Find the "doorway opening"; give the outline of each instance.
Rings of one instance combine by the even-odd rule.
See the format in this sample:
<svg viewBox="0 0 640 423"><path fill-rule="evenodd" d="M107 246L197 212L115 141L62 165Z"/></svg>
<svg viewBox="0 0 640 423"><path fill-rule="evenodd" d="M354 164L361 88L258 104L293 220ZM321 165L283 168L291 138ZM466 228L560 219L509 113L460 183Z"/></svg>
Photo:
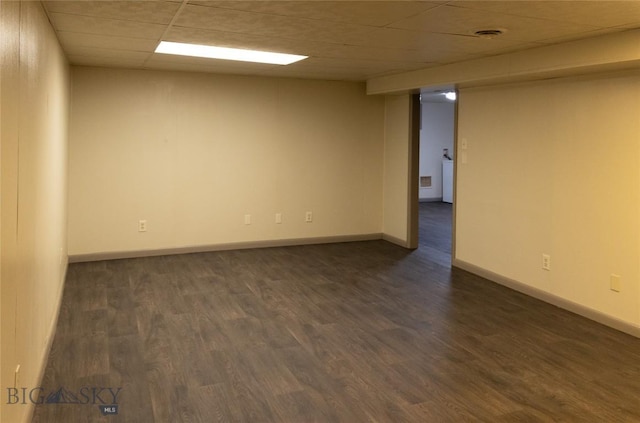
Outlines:
<svg viewBox="0 0 640 423"><path fill-rule="evenodd" d="M453 236L454 168L456 113L456 97L454 87L440 87L436 89L422 89L420 97L419 176L418 198L419 204L419 249L426 249L430 256L445 266L451 266Z"/></svg>

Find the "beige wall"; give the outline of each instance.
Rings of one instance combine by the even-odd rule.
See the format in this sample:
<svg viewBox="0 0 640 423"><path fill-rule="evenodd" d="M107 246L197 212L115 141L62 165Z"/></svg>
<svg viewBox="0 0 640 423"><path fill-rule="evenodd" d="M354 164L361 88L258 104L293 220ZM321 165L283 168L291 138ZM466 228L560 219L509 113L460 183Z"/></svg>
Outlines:
<svg viewBox="0 0 640 423"><path fill-rule="evenodd" d="M409 162L411 97L407 95L385 96L385 125L384 132L385 136L384 155L384 180L383 184L384 196L384 218L383 231L386 239L404 246L408 240L409 180Z"/></svg>
<svg viewBox="0 0 640 423"><path fill-rule="evenodd" d="M72 117L70 130L69 187L69 251L70 255L152 250L246 242L380 233L382 229L382 172L384 99L365 95L365 84L304 80L76 67L73 71ZM147 220L148 232L138 233L139 219ZM304 223L305 211L313 211L313 223ZM244 225L244 214L252 215L252 225ZM282 213L283 224L275 224L275 213Z"/></svg>
<svg viewBox="0 0 640 423"><path fill-rule="evenodd" d="M491 88L463 89L459 99L456 244L455 258L636 326L640 323L640 73L586 77ZM622 292L611 292L609 278L612 273L622 276ZM541 270L542 253L551 255L551 271ZM460 149L462 139L467 139L467 151ZM467 163L461 159L466 153Z"/></svg>
<svg viewBox="0 0 640 423"><path fill-rule="evenodd" d="M0 92L1 198L1 333L1 376L0 387L5 395L7 387L14 387L14 371L19 363L18 387L37 387L45 361L49 343L53 334L66 268L66 191L68 84L68 66L39 2L2 2L1 6L0 35L1 88ZM31 410L29 405L8 405L6 396L2 400L1 421L6 422L22 422L28 420Z"/></svg>

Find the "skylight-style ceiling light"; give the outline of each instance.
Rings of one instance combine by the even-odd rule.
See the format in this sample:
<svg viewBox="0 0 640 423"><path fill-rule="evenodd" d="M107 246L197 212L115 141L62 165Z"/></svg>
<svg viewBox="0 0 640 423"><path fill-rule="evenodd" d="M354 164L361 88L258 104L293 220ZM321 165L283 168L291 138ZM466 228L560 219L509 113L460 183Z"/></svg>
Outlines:
<svg viewBox="0 0 640 423"><path fill-rule="evenodd" d="M157 53L178 55L207 58L262 63L281 65L287 65L307 58L307 56L270 52L220 47L203 45L161 41L155 51Z"/></svg>

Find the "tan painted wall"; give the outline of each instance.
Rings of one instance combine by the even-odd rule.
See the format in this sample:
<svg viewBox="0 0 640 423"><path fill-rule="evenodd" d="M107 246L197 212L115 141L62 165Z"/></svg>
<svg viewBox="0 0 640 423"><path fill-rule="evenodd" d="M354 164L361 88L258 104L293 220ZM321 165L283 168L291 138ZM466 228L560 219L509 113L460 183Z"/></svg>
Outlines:
<svg viewBox="0 0 640 423"><path fill-rule="evenodd" d="M637 326L640 325L640 73L586 77L499 87L461 90L459 104L456 245L456 258ZM609 290L611 273L622 276L622 291L618 293ZM551 271L541 270L542 253L551 255ZM468 150L460 150L462 139L467 139ZM462 156L466 153L468 163L463 163Z"/></svg>
<svg viewBox="0 0 640 423"><path fill-rule="evenodd" d="M384 196L384 220L383 233L395 242L404 245L408 238L408 194L410 131L410 95L398 95L400 96L385 96L385 121L384 170L384 180L383 184Z"/></svg>
<svg viewBox="0 0 640 423"><path fill-rule="evenodd" d="M27 422L32 409L29 405L7 405L7 387L14 387L14 373L17 365L21 365L18 377L18 387L37 387L44 366L50 338L53 336L67 262L66 247L66 182L68 99L68 65L39 2L3 2L0 9L1 88L0 93L1 196L1 333L1 376L0 387L3 393L1 416L3 422Z"/></svg>
<svg viewBox="0 0 640 423"><path fill-rule="evenodd" d="M150 250L256 241L380 233L382 229L382 171L384 99L366 96L364 84L304 80L76 67L73 71L73 87L69 173L69 254L80 254ZM139 219L147 220L148 232L138 232ZM305 211L313 211L313 223L304 223ZM282 213L283 224L275 224L275 213ZM252 215L252 224L244 225L244 214Z"/></svg>

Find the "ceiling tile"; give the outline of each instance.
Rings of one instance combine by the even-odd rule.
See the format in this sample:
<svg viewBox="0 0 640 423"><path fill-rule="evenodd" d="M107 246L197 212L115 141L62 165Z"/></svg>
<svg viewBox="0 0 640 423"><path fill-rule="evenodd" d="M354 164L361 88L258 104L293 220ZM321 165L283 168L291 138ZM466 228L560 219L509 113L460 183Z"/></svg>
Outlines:
<svg viewBox="0 0 640 423"><path fill-rule="evenodd" d="M315 71L292 71L284 73L282 72L276 72L272 71L263 73L263 76L267 76L285 78L309 79L318 80L350 81L362 81L366 80L367 76L366 74L358 73L353 73L347 74L340 72L335 72L319 70Z"/></svg>
<svg viewBox="0 0 640 423"><path fill-rule="evenodd" d="M274 15L330 21L372 26L384 26L401 19L407 18L446 2L442 1L190 1L191 4L261 13Z"/></svg>
<svg viewBox="0 0 640 423"><path fill-rule="evenodd" d="M80 66L114 67L130 68L134 69L142 67L144 61L142 60L123 58L102 57L80 56L75 56L69 55L68 58L69 62L73 65Z"/></svg>
<svg viewBox="0 0 640 423"><path fill-rule="evenodd" d="M174 26L165 35L164 40L169 41L188 43L211 45L226 47L250 49L259 49L276 52L308 55L310 50L304 49L300 46L306 43L302 40L295 40L277 37L270 37L266 38L260 35L234 32L211 30L196 28L190 28Z"/></svg>
<svg viewBox="0 0 640 423"><path fill-rule="evenodd" d="M76 46L71 46L67 48L67 55L77 57L81 56L92 57L97 57L107 59L113 59L136 60L143 62L154 53L138 51L113 49L104 49L92 47Z"/></svg>
<svg viewBox="0 0 640 423"><path fill-rule="evenodd" d="M231 60L215 59L167 54L157 53L153 53L149 58L148 63L164 62L200 64L207 66L229 68L241 66L256 69L267 69L276 66L278 67L282 65L267 64L263 63L245 62Z"/></svg>
<svg viewBox="0 0 640 423"><path fill-rule="evenodd" d="M404 62L384 62L348 60L336 61L332 59L318 59L310 58L310 59L277 69L268 70L267 74L274 76L304 78L332 79L345 80L365 80L372 77L426 68L432 66L432 64Z"/></svg>
<svg viewBox="0 0 640 423"><path fill-rule="evenodd" d="M146 67L156 69L169 69L172 65L176 65L182 70L196 70L200 72L231 73L255 74L288 77L302 77L305 73L307 78L316 77L322 77L321 79L362 80L369 77L389 72L397 72L417 69L425 67L429 64L416 62L402 62L371 60L320 58L311 58L286 66L258 64L244 64L239 62L188 57L154 54L146 63Z"/></svg>
<svg viewBox="0 0 640 423"><path fill-rule="evenodd" d="M187 5L175 22L175 26L193 28L198 28L230 32L246 33L271 37L289 38L341 43L348 43L353 40L360 40L372 28L361 25L337 23L318 20L298 18L290 18L282 16L194 5Z"/></svg>
<svg viewBox="0 0 640 423"><path fill-rule="evenodd" d="M71 49L77 47L85 47L103 49L128 50L147 52L153 52L158 44L157 41L137 38L115 37L100 35L84 34L72 32L58 32L58 36L65 49Z"/></svg>
<svg viewBox="0 0 640 423"><path fill-rule="evenodd" d="M368 47L363 48L354 46L316 41L290 39L275 37L266 38L258 35L207 30L194 28L173 27L167 34L165 39L170 41L212 44L229 47L253 49L260 49L285 53L302 54L316 58L333 59L337 60L354 59L381 61L380 57L396 56L399 62L426 63L414 52L408 54L405 50L398 52L391 49ZM409 61L404 59L410 57L414 55ZM359 54L355 53L359 49Z"/></svg>
<svg viewBox="0 0 640 423"><path fill-rule="evenodd" d="M630 24L634 27L640 27L640 1L617 1L613 0L601 1L483 1L465 1L453 2L456 6L484 11L551 20L561 22L568 22L599 27L625 26Z"/></svg>
<svg viewBox="0 0 640 423"><path fill-rule="evenodd" d="M527 42L563 36L575 32L585 32L597 29L593 26L563 22L549 22L541 19L524 17L446 5L422 13L418 16L394 23L391 27L437 33L472 35L476 30L500 28L508 31L499 38L510 39Z"/></svg>
<svg viewBox="0 0 640 423"><path fill-rule="evenodd" d="M187 70L202 72L207 72L233 74L261 74L266 71L280 66L268 64L249 63L225 60L217 60L192 57L158 54L154 54L150 59L145 62L145 68L154 69L174 69L186 71Z"/></svg>
<svg viewBox="0 0 640 423"><path fill-rule="evenodd" d="M493 39L486 39L469 35L463 35L432 33L391 28L379 28L369 33L366 41L362 45L373 47L378 47L396 49L408 49L424 51L437 56L439 60L431 60L441 62L444 57L455 57L461 54L491 52L511 47L522 45L523 41L500 37Z"/></svg>
<svg viewBox="0 0 640 423"><path fill-rule="evenodd" d="M387 72L392 70L401 71L418 69L427 66L427 63L417 62L405 62L387 61L351 59L317 58L313 57L284 67L286 71L293 70L299 71L302 70L309 70L320 69L334 71L351 72L359 71L366 75L378 74L382 72Z"/></svg>
<svg viewBox="0 0 640 423"><path fill-rule="evenodd" d="M324 54L318 54L319 57L328 57L344 59L353 59L376 60L403 62L442 63L454 60L464 60L475 56L470 53L459 51L449 51L441 49L436 46L428 45L422 48L418 49L382 48L384 47L365 46L333 45L333 47Z"/></svg>
<svg viewBox="0 0 640 423"><path fill-rule="evenodd" d="M180 3L164 1L79 1L49 1L43 2L49 13L64 13L74 15L99 17L107 19L116 19L147 23L169 24L171 20L179 8Z"/></svg>
<svg viewBox="0 0 640 423"><path fill-rule="evenodd" d="M539 40L540 43L545 44L555 44L572 41L599 36L615 32L620 32L620 28L610 27L612 28L607 28L597 29L592 31L576 33L567 34L559 37L548 38Z"/></svg>
<svg viewBox="0 0 640 423"><path fill-rule="evenodd" d="M61 31L89 34L104 35L137 38L142 38L159 40L164 32L165 25L135 22L131 21L84 16L56 13L49 14L56 30Z"/></svg>

